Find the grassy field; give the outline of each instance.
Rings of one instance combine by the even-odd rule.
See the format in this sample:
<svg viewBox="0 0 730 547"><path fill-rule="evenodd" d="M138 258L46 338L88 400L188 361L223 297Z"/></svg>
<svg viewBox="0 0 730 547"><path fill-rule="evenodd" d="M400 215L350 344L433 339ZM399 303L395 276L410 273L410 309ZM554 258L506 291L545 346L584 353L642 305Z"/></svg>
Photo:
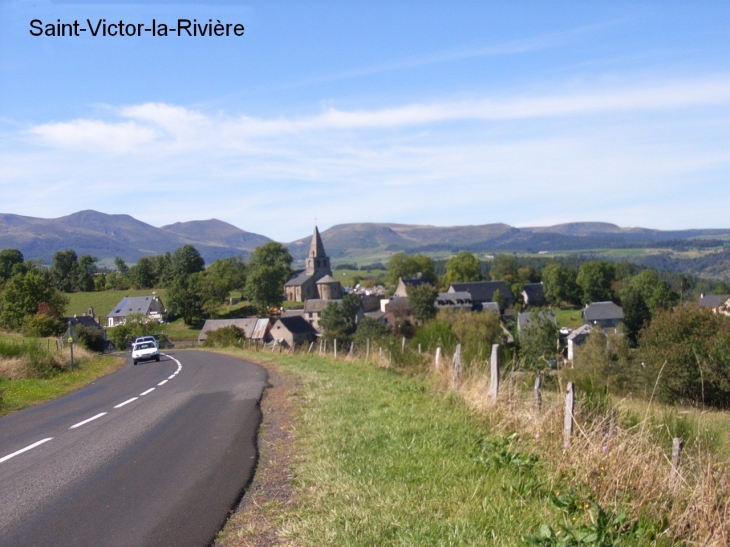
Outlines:
<svg viewBox="0 0 730 547"><path fill-rule="evenodd" d="M97 356L76 365L74 372L66 371L59 371L49 378L7 379L0 376L0 416L28 407L46 402L81 388L99 378L117 370L124 364L124 360L118 357L106 356Z"/></svg>
<svg viewBox="0 0 730 547"><path fill-rule="evenodd" d="M555 309L554 311L557 319L558 327L566 327L574 329L583 324L582 311L581 309L573 310L569 310Z"/></svg>
<svg viewBox="0 0 730 547"><path fill-rule="evenodd" d="M89 307L93 307L95 314L101 318L103 324L105 324L106 317L115 305L125 296L143 296L154 295L159 296L163 303L165 302L165 289L159 289L137 290L130 289L128 290L116 290L93 292L80 292L67 294L69 300L69 304L66 312L68 316L79 315L86 313Z"/></svg>
<svg viewBox="0 0 730 547"><path fill-rule="evenodd" d="M558 530L561 524L573 532L598 530L612 543L538 543L542 545L615 545L647 545L643 526L620 528L598 523L598 509L558 480L552 482L534 437L491 429L486 416L468 407L460 397L439 393L428 378L412 377L355 361L346 362L309 356L265 355L285 371L296 376L299 384L294 397L298 412L292 428L297 434L294 479L296 505L283 513L272 507L266 518L276 524L286 544L306 546L458 546L485 545L504 546L527 545L525 536L540 534L542 524ZM223 547L256 544L247 542L245 520L236 519L238 529L225 529L219 539ZM615 524L617 516L609 513L606 518ZM248 354L252 359L263 358L263 354Z"/></svg>

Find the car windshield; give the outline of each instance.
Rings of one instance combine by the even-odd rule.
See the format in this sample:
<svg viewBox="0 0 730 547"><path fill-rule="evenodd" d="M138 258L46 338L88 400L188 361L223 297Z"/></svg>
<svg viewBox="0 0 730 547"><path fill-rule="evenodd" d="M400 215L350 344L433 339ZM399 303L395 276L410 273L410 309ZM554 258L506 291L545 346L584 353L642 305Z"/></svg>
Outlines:
<svg viewBox="0 0 730 547"><path fill-rule="evenodd" d="M143 342L145 343L141 343L137 344L137 349L147 349L155 347L153 343L149 342Z"/></svg>

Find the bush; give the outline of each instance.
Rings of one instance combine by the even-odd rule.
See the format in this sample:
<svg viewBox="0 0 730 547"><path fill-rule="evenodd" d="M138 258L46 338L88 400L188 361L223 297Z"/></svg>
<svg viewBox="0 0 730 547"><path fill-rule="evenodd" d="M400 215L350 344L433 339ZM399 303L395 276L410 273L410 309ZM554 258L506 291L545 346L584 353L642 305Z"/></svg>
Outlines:
<svg viewBox="0 0 730 547"><path fill-rule="evenodd" d="M206 340L203 342L203 346L208 347L227 347L235 345L240 345L245 335L243 330L233 324L208 333Z"/></svg>
<svg viewBox="0 0 730 547"><path fill-rule="evenodd" d="M103 330L91 327L80 325L73 327L79 338L79 342L88 350L96 352L103 352L106 347L107 341Z"/></svg>
<svg viewBox="0 0 730 547"><path fill-rule="evenodd" d="M57 336L62 334L66 327L63 321L55 317L46 314L38 313L34 315L26 316L23 320L22 331L25 336L34 337L42 337Z"/></svg>

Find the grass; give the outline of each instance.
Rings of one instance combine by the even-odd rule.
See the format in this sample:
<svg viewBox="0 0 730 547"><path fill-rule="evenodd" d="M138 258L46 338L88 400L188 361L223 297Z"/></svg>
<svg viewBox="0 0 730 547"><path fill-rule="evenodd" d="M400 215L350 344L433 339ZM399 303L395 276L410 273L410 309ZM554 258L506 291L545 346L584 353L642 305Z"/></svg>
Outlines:
<svg viewBox="0 0 730 547"><path fill-rule="evenodd" d="M100 317L102 324L106 324L106 318L113 308L124 296L147 296L153 294L159 296L164 304L165 300L165 289L154 289L138 290L130 289L128 290L115 290L92 292L82 292L72 293L65 295L69 298L69 302L66 312L68 316L79 315L87 312L89 307L93 307L95 315Z"/></svg>
<svg viewBox="0 0 730 547"><path fill-rule="evenodd" d="M356 361L341 361L306 355L292 356L245 353L250 358L276 359L276 364L299 379L294 399L299 409L293 428L297 434L297 457L293 472L297 501L293 508L271 518L277 521L280 537L288 544L305 546L338 545L352 546L475 545L515 546L525 544L523 536L538 533L542 524L562 522L564 510L550 500L567 489L568 481L555 478L548 468L550 462L542 458L539 444L531 437L493 427L488 416L468 405L461 397L437 391L434 377L410 376ZM574 525L590 526L591 510L581 509ZM620 545L645 545L631 531ZM226 530L222 537L234 537L233 530Z"/></svg>
<svg viewBox="0 0 730 547"><path fill-rule="evenodd" d="M554 309L555 314L557 321L559 327L567 327L573 329L577 328L583 324L582 309L573 310L559 309Z"/></svg>
<svg viewBox="0 0 730 547"><path fill-rule="evenodd" d="M52 351L55 359L62 367L56 367L44 377L24 377L16 379L9 379L5 376L0 376L0 415L2 415L46 402L76 390L92 382L98 378L113 372L123 366L124 360L117 357L93 355L78 347L75 350L76 363L73 373L69 369L69 350L65 349L58 352ZM18 362L17 356L11 356L0 360L0 370L8 372L25 368L23 363ZM19 338L17 337L4 337L5 340ZM37 341L27 340L30 344Z"/></svg>

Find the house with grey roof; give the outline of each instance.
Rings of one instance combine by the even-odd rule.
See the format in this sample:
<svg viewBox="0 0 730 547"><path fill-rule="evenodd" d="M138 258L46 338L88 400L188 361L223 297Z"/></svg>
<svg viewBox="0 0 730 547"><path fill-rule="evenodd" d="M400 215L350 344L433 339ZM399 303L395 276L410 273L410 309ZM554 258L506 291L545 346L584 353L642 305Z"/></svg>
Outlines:
<svg viewBox="0 0 730 547"><path fill-rule="evenodd" d="M575 359L576 348L581 345L586 341L592 330L591 325L584 324L570 332L566 338L567 344L567 359L571 361Z"/></svg>
<svg viewBox="0 0 730 547"><path fill-rule="evenodd" d="M201 342L205 341L210 333L221 328L232 326L234 326L242 330L245 338L250 339L257 322L259 318L254 317L250 318L226 319L207 319L198 337L198 341Z"/></svg>
<svg viewBox="0 0 730 547"><path fill-rule="evenodd" d="M146 296L130 297L126 296L115 306L107 317L107 327L113 327L125 322L128 316L134 314L139 314L146 317L151 320L163 321L166 317L167 311L159 297L154 295Z"/></svg>
<svg viewBox="0 0 730 547"><path fill-rule="evenodd" d="M608 328L617 327L624 319L624 313L621 307L609 300L604 302L595 302L587 305L583 311L584 324L596 326L603 328Z"/></svg>
<svg viewBox="0 0 730 547"><path fill-rule="evenodd" d="M301 316L293 317L280 317L274 324L271 329L270 334L277 344L292 348L295 344L299 345L313 341L317 334L314 328Z"/></svg>
<svg viewBox="0 0 730 547"><path fill-rule="evenodd" d="M701 307L712 309L715 312L730 315L730 294L701 294L698 302Z"/></svg>
<svg viewBox="0 0 730 547"><path fill-rule="evenodd" d="M470 293L473 303L478 303L493 302L495 292L499 291L504 298L506 307L511 307L514 302L514 295L504 281L479 281L476 282L452 283L447 292L451 293L466 292Z"/></svg>
<svg viewBox="0 0 730 547"><path fill-rule="evenodd" d="M437 309L448 309L472 311L473 307L473 302L470 292L465 291L451 293L447 292L442 293L438 293L434 304Z"/></svg>
<svg viewBox="0 0 730 547"><path fill-rule="evenodd" d="M523 285L522 295L525 306L530 307L537 307L544 306L546 302L542 281L537 283L527 283Z"/></svg>
<svg viewBox="0 0 730 547"><path fill-rule="evenodd" d="M400 277L395 291L393 296L400 297L407 297L409 288L425 284L429 284L433 285L433 283L429 280L420 276L420 273L417 277L411 278L405 278Z"/></svg>

